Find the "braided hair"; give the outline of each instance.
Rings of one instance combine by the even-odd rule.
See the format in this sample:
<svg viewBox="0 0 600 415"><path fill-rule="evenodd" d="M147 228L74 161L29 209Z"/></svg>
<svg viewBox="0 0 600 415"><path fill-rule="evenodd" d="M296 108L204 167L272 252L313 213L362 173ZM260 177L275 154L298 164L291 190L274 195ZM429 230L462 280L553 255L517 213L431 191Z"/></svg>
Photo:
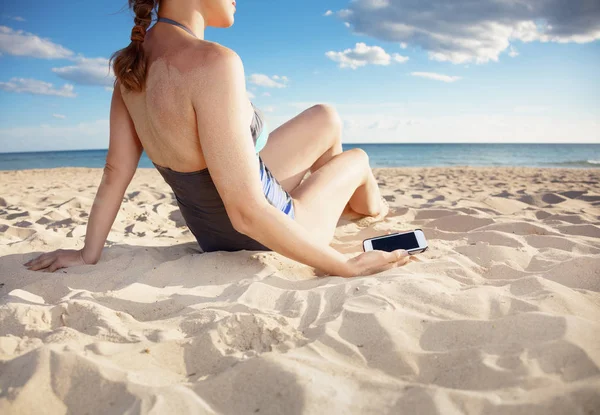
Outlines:
<svg viewBox="0 0 600 415"><path fill-rule="evenodd" d="M116 77L114 87L119 81L129 91L141 92L145 85L147 65L143 44L146 32L152 21L153 12L159 7L160 0L128 0L129 7L135 13L134 22L135 25L132 30L130 38L131 42L128 46L114 53L111 57L109 64L113 66L113 70Z"/></svg>

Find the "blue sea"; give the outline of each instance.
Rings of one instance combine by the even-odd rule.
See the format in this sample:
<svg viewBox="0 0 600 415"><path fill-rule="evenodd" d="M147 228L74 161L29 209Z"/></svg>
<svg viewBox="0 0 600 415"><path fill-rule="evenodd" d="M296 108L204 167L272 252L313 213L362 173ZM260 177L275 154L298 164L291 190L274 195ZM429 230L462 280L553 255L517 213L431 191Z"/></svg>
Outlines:
<svg viewBox="0 0 600 415"><path fill-rule="evenodd" d="M369 155L371 167L462 166L520 166L543 167L584 168L600 168L600 144L431 144L343 144L344 150L359 147L365 150ZM104 168L107 150L81 150L75 151L31 152L17 153L0 153L0 170L11 170L68 167ZM140 161L139 168L154 168L144 152Z"/></svg>

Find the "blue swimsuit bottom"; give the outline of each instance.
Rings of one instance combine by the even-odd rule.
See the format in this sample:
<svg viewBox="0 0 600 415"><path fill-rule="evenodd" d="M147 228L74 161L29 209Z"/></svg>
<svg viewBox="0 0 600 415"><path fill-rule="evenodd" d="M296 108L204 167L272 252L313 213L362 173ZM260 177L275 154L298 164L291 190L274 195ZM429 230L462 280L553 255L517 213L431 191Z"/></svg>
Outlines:
<svg viewBox="0 0 600 415"><path fill-rule="evenodd" d="M276 179L269 170L260 157L258 153L263 149L266 144L268 139L269 131L267 123L262 116L261 111L253 105L255 115L251 127L251 131L255 142L256 156L258 157L260 170L260 178L263 185L263 191L269 203L294 219L295 215L293 201L290 195L284 190Z"/></svg>

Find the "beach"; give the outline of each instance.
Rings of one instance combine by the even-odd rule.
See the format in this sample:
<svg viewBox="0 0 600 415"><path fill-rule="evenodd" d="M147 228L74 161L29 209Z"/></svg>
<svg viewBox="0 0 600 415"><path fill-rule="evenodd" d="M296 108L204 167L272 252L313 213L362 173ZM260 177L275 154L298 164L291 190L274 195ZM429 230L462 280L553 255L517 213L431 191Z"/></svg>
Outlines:
<svg viewBox="0 0 600 415"><path fill-rule="evenodd" d="M350 257L362 252L362 240L391 232L423 228L430 248L406 265L370 277L316 277L314 269L273 252L224 252L202 253L182 219L170 189L155 169L140 168L128 188L99 263L58 270L54 273L30 272L22 264L46 251L82 248L88 216L103 170L96 167L0 171L0 414L64 413L299 414L600 414L600 169L512 167L407 167L373 169L390 212L378 220L340 220L332 246Z"/></svg>

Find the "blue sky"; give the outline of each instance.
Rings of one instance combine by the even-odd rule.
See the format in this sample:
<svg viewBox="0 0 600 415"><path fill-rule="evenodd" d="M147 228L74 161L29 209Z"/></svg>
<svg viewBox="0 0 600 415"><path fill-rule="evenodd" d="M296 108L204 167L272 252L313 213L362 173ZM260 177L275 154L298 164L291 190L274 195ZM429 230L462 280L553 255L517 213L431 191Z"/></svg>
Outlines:
<svg viewBox="0 0 600 415"><path fill-rule="evenodd" d="M253 103L262 109L273 129L317 102L334 104L344 121L343 142L600 142L600 3L574 0L566 6L557 0L536 0L516 2L483 0L475 5L467 0L424 0L420 2L401 0L353 0L286 2L238 0L234 26L224 29L207 27L205 38L237 51L245 65L248 92ZM60 4L27 0L3 2L0 16L0 152L107 148L112 77L108 70L109 55L128 44L134 18L125 1L90 2L86 8L81 1L63 0Z"/></svg>

